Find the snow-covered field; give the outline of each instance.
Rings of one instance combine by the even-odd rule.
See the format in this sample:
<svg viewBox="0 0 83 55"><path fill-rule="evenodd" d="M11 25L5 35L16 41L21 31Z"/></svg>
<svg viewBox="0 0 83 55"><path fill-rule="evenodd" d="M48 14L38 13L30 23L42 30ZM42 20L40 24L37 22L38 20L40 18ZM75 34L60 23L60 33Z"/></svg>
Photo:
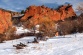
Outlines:
<svg viewBox="0 0 83 55"><path fill-rule="evenodd" d="M55 37L51 38L46 41L39 41L39 43L29 43L29 44L26 42L31 41L33 40L33 37L26 37L19 39L7 41L4 42L6 43L0 43L0 55L83 55L83 33L79 34L80 33L70 35ZM23 49L19 49L17 50L18 49L14 49L16 48L12 46L19 43L21 42L27 45L28 46Z"/></svg>

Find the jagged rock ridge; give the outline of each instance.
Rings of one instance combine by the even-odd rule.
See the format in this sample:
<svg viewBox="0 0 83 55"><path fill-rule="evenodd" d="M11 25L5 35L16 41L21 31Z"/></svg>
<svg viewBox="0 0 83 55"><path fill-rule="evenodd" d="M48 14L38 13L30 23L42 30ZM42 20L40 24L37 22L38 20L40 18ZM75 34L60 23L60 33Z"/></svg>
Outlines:
<svg viewBox="0 0 83 55"><path fill-rule="evenodd" d="M51 20L56 21L63 20L70 17L75 16L76 16L76 15L72 7L72 5L65 5L61 6L58 10L54 10L50 8L43 6L31 6L27 8L29 9L26 10L24 15L21 19L21 21L25 21L30 19L34 20L35 24L41 23L43 18L44 21L46 19L44 18L49 18Z"/></svg>

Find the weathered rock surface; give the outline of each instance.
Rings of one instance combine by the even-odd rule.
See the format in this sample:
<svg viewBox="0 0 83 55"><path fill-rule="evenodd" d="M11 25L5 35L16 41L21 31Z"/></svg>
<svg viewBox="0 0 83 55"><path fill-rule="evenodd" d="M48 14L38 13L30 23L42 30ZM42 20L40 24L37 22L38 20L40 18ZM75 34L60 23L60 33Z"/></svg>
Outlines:
<svg viewBox="0 0 83 55"><path fill-rule="evenodd" d="M0 34L3 34L6 30L7 32L8 28L10 28L12 26L11 17L12 17L10 12L7 11L3 9L0 9Z"/></svg>
<svg viewBox="0 0 83 55"><path fill-rule="evenodd" d="M28 8L27 9L24 15L21 19L21 21L25 21L31 19L36 23L33 24L37 24L43 22L43 20L47 20L44 18L49 18L51 20L56 21L63 20L70 17L75 16L76 16L76 15L71 5L63 5L65 6L61 6L58 10L54 10L50 8L43 6L31 6Z"/></svg>

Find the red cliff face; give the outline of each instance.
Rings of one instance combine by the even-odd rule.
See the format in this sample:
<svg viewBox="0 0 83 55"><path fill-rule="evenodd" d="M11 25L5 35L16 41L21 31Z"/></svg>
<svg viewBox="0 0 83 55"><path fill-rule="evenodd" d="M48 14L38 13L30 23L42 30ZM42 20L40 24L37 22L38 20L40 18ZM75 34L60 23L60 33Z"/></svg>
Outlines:
<svg viewBox="0 0 83 55"><path fill-rule="evenodd" d="M8 28L12 26L11 17L11 13L9 13L9 12L2 9L0 9L0 34L2 34L6 31L7 31Z"/></svg>
<svg viewBox="0 0 83 55"><path fill-rule="evenodd" d="M72 5L65 5L61 7L60 7L58 11L59 11L61 15L59 16L61 16L61 20L63 20L70 17L75 16L76 16L76 15L72 7Z"/></svg>
<svg viewBox="0 0 83 55"><path fill-rule="evenodd" d="M21 19L21 21L25 21L31 19L35 22L35 24L42 22L42 18L44 21L46 17L47 18L54 21L64 20L65 19L76 15L74 11L75 10L73 10L71 5L65 5L61 7L60 7L58 11L56 10L54 10L44 6L30 6L26 11L24 15Z"/></svg>

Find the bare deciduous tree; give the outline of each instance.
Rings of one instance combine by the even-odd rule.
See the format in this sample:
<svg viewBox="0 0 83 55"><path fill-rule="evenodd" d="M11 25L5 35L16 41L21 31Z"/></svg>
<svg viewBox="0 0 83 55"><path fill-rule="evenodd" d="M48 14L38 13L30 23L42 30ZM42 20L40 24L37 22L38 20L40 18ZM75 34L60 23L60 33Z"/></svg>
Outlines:
<svg viewBox="0 0 83 55"><path fill-rule="evenodd" d="M82 13L83 13L83 2L82 2L78 4L77 9L79 11Z"/></svg>
<svg viewBox="0 0 83 55"><path fill-rule="evenodd" d="M44 37L45 36L51 37L54 36L56 31L55 27L55 23L51 20L48 18L46 18L45 21L43 21L40 25L40 29L39 30L44 33Z"/></svg>

